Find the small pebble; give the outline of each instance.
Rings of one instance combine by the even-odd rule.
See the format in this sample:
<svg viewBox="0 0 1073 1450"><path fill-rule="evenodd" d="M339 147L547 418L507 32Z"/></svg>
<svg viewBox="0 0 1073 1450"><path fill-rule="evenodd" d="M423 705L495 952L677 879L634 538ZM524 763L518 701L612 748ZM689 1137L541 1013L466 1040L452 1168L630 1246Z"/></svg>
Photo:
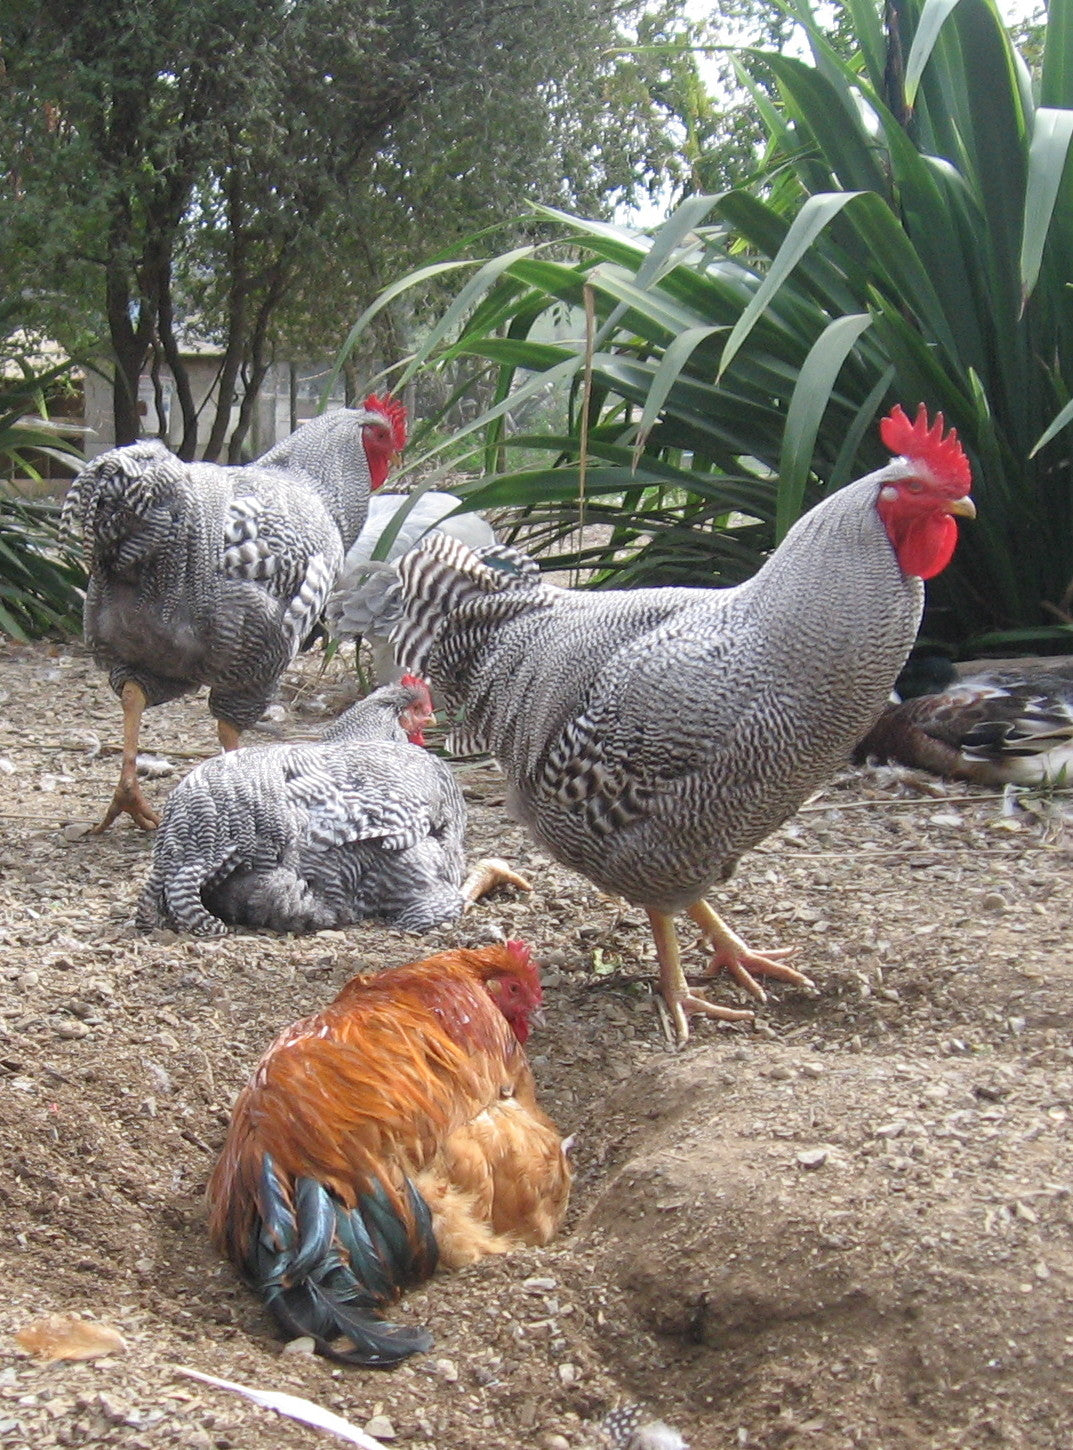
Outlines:
<svg viewBox="0 0 1073 1450"><path fill-rule="evenodd" d="M391 1440L396 1438L396 1432L392 1422L389 1418L383 1415L374 1415L364 1426L365 1433L381 1440Z"/></svg>
<svg viewBox="0 0 1073 1450"><path fill-rule="evenodd" d="M82 1021L72 1020L59 1023L55 1028L56 1035L62 1039L69 1040L79 1039L87 1035L90 1030Z"/></svg>
<svg viewBox="0 0 1073 1450"><path fill-rule="evenodd" d="M299 1336L285 1343L282 1348L281 1353L285 1355L314 1355L316 1347L315 1339L310 1336Z"/></svg>
<svg viewBox="0 0 1073 1450"><path fill-rule="evenodd" d="M459 1376L457 1367L453 1360L442 1358L435 1361L435 1368L437 1375L445 1381L451 1383L457 1382Z"/></svg>
<svg viewBox="0 0 1073 1450"><path fill-rule="evenodd" d="M908 1125L906 1120L900 1119L877 1126L873 1131L874 1136L882 1138L894 1138L900 1136L906 1129Z"/></svg>
<svg viewBox="0 0 1073 1450"><path fill-rule="evenodd" d="M818 1148L804 1151L797 1155L797 1163L804 1168L810 1170L818 1169L826 1163L828 1155L826 1149Z"/></svg>

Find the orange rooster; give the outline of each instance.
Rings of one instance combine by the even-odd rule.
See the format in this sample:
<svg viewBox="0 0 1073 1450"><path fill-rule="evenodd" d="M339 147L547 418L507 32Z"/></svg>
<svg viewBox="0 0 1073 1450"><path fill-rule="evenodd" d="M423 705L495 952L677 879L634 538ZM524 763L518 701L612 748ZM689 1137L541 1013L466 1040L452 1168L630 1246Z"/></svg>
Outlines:
<svg viewBox="0 0 1073 1450"><path fill-rule="evenodd" d="M354 977L324 1011L292 1025L271 1045L235 1104L224 1149L209 1184L210 1229L214 1242L269 1304L286 1335L312 1335L319 1353L350 1363L387 1367L431 1345L428 1331L386 1323L379 1313L407 1288L432 1276L438 1263L452 1269L524 1244L543 1245L553 1236L565 1213L571 1175L560 1133L536 1104L534 1083L523 1047L541 1000L540 974L525 943L513 941L478 950L445 952L371 977Z"/></svg>

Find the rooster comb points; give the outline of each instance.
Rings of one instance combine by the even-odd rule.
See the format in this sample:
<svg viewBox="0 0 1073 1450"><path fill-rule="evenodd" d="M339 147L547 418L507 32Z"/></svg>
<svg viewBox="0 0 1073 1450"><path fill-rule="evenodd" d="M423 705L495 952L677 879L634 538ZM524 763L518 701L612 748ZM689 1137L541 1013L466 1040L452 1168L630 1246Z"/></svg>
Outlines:
<svg viewBox="0 0 1073 1450"><path fill-rule="evenodd" d="M504 942L504 946L507 952L515 966L531 973L535 974L537 969L532 957L531 949L527 943L519 939L511 939Z"/></svg>
<svg viewBox="0 0 1073 1450"><path fill-rule="evenodd" d="M401 401L386 394L382 396L370 393L364 401L364 407L369 410L381 413L390 419L393 442L397 450L401 451L405 447L407 440L407 411Z"/></svg>
<svg viewBox="0 0 1073 1450"><path fill-rule="evenodd" d="M431 695L427 682L419 676L412 674L404 674L398 682L403 686L420 692L425 703L431 708Z"/></svg>
<svg viewBox="0 0 1073 1450"><path fill-rule="evenodd" d="M912 458L924 463L947 484L967 492L971 482L971 473L968 459L958 440L956 429L952 428L943 437L944 417L939 411L930 427L925 405L921 402L915 419L912 423L900 405L896 405L880 423L881 440L893 454Z"/></svg>

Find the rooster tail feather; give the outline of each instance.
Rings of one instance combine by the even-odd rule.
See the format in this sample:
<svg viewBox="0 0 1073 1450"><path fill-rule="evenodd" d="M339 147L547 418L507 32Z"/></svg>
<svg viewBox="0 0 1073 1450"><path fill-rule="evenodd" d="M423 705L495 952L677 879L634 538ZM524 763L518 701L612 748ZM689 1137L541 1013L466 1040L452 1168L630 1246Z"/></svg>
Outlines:
<svg viewBox="0 0 1073 1450"><path fill-rule="evenodd" d="M142 563L169 544L173 531L168 503L185 479L185 468L159 440L148 440L100 454L73 480L61 512L61 529L66 537L81 540L94 566L103 564L121 576L136 574Z"/></svg>
<svg viewBox="0 0 1073 1450"><path fill-rule="evenodd" d="M377 1183L373 1191L362 1197L359 1209L372 1237L380 1241L381 1252L392 1266L395 1283L403 1288L422 1282L434 1273L439 1256L432 1227L431 1211L408 1177L406 1183L407 1200L414 1218L414 1229L409 1229L381 1185Z"/></svg>
<svg viewBox="0 0 1073 1450"><path fill-rule="evenodd" d="M413 1258L412 1283L419 1283L435 1274L439 1259L439 1251L434 1229L431 1208L408 1177L405 1182L407 1197L414 1219L414 1236L417 1246Z"/></svg>
<svg viewBox="0 0 1073 1450"><path fill-rule="evenodd" d="M355 559L349 556L326 607L326 614L332 634L338 638L363 638L374 635L386 635L401 617L402 607L396 574L391 564L367 559Z"/></svg>
<svg viewBox="0 0 1073 1450"><path fill-rule="evenodd" d="M207 910L202 892L205 881L205 870L201 861L182 861L177 869L172 869L172 862L163 863L154 856L154 862L136 907L135 924L138 930L147 931L159 927L171 927L197 935L212 936L224 935L227 931L226 921L219 915Z"/></svg>
<svg viewBox="0 0 1073 1450"><path fill-rule="evenodd" d="M401 1327L381 1320L377 1311L397 1299L404 1288L428 1278L435 1270L438 1254L429 1207L408 1178L405 1184L405 1208L403 1213L378 1181L350 1210L322 1184L307 1176L295 1180L292 1191L267 1153L262 1158L257 1200L258 1215L248 1242L243 1265L247 1279L272 1310L285 1334L312 1336L319 1352L333 1358L366 1365L389 1365L429 1347L432 1338L426 1330ZM341 1350L330 1343L344 1335L353 1347Z"/></svg>
<svg viewBox="0 0 1073 1450"><path fill-rule="evenodd" d="M397 1294L393 1277L381 1254L379 1245L372 1238L359 1208L350 1211L338 1205L336 1215L336 1234L345 1262L349 1265L356 1283L363 1285L374 1305L393 1301Z"/></svg>
<svg viewBox="0 0 1073 1450"><path fill-rule="evenodd" d="M276 1169L271 1155L264 1153L261 1162L257 1196L258 1215L254 1222L248 1267L259 1288L283 1281L297 1244L297 1221L291 1196Z"/></svg>
<svg viewBox="0 0 1073 1450"><path fill-rule="evenodd" d="M298 1282L322 1265L329 1256L335 1235L336 1209L326 1189L313 1178L303 1177L296 1182L294 1198L298 1248L288 1267L288 1278L293 1282Z"/></svg>
<svg viewBox="0 0 1073 1450"><path fill-rule="evenodd" d="M527 555L507 545L493 544L475 551L445 533L431 533L397 562L402 615L389 636L400 668L429 679L449 692L474 645L501 623L533 608L542 599L538 566ZM445 621L451 625L450 651L439 648Z"/></svg>
<svg viewBox="0 0 1073 1450"><path fill-rule="evenodd" d="M427 1351L433 1343L432 1335L424 1328L400 1326L380 1319L366 1310L352 1308L311 1279L293 1287L275 1289L265 1297L283 1331L292 1337L313 1337L318 1353L337 1361L371 1367L389 1367L416 1353ZM350 1349L337 1344L340 1337L350 1341Z"/></svg>

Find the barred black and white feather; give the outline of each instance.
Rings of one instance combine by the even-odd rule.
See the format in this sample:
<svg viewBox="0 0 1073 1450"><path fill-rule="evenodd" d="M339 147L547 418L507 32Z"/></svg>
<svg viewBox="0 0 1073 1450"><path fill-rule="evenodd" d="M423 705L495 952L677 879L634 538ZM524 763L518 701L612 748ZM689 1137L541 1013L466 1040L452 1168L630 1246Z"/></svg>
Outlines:
<svg viewBox="0 0 1073 1450"><path fill-rule="evenodd" d="M402 668L420 673L465 715L451 743L492 753L509 779L507 806L550 854L609 892L668 915L694 903L715 881L728 877L741 853L767 836L844 760L853 743L877 716L914 639L924 598L921 581L903 573L875 506L881 483L873 476L844 488L802 518L758 575L738 588L569 591L539 581L525 557L507 550L470 551L456 541L431 534L397 564L399 618L391 638Z"/></svg>
<svg viewBox="0 0 1073 1450"><path fill-rule="evenodd" d="M379 668L389 668L390 655L385 646L394 620L390 610L384 610L384 591L377 586L384 566L403 555L431 530L441 530L476 550L496 543L492 526L478 513L456 513L462 502L450 493L428 489L415 495L377 492L370 499L366 521L348 552L325 613L332 634L341 638L361 637L371 645ZM397 529L381 565L371 557L389 526Z"/></svg>
<svg viewBox="0 0 1073 1450"><path fill-rule="evenodd" d="M62 510L66 529L82 538L90 573L84 616L87 642L118 693L128 680L138 683L151 706L209 684L211 713L240 730L259 719L280 675L322 613L346 550L360 531L369 502L370 474L361 431L370 422L384 423L380 413L342 409L308 423L261 458L243 468L181 462L159 441L140 442L99 455L74 480Z"/></svg>
<svg viewBox="0 0 1073 1450"><path fill-rule="evenodd" d="M423 931L463 910L465 805L449 766L407 739L397 722L401 712L423 698L420 691L402 684L384 687L349 709L315 743L250 747L203 762L182 781L168 799L154 846L152 867L138 905L136 922L141 929L164 926L203 935L219 935L232 924L298 932L345 926L374 915L404 930Z"/></svg>

